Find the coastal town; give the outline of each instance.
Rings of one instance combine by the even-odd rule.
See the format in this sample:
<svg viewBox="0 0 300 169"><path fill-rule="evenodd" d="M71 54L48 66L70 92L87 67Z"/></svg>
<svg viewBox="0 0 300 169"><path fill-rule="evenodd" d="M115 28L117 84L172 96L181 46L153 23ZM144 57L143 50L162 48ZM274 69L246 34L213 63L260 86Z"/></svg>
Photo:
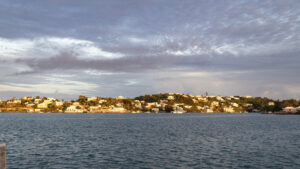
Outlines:
<svg viewBox="0 0 300 169"><path fill-rule="evenodd" d="M5 101L0 101L0 112L13 112L36 113L175 113L173 114L192 113L249 113L256 112L274 114L272 113L283 114L300 114L300 101L295 99L285 100L274 100L266 98L247 96L209 96L207 93L202 95L196 96L190 94L174 93L159 93L161 94L147 95L131 98L126 98L122 96L119 96L115 98L93 97L79 96L78 99L69 101L37 96L34 97L30 96L26 96L22 98L15 98L15 97Z"/></svg>

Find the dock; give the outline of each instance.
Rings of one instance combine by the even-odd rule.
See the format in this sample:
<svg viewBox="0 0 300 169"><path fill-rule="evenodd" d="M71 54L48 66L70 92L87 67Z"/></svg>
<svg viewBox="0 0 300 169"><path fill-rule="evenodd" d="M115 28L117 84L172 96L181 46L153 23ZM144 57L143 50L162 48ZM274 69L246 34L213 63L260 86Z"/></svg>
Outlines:
<svg viewBox="0 0 300 169"><path fill-rule="evenodd" d="M6 144L4 143L0 143L0 169L6 169Z"/></svg>

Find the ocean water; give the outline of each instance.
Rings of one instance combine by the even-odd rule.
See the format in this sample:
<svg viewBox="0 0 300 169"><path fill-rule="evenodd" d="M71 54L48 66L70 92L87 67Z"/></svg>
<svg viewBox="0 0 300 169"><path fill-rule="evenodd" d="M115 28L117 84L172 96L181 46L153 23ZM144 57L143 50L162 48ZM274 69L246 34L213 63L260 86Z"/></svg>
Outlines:
<svg viewBox="0 0 300 169"><path fill-rule="evenodd" d="M167 114L16 114L0 113L0 142L7 142L7 168L89 168L198 168L300 168L300 116L290 116L251 114L185 114L181 115Z"/></svg>

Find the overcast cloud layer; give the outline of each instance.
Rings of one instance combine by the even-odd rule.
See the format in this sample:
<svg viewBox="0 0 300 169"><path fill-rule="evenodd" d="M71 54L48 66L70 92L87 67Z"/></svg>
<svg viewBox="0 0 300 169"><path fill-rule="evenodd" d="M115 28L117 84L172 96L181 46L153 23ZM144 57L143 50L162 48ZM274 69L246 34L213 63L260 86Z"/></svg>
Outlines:
<svg viewBox="0 0 300 169"><path fill-rule="evenodd" d="M130 0L126 1L120 0L105 1L95 0L84 1L80 0L1 0L0 8L0 99L6 99L14 96L37 95L71 99L81 94L89 96L116 96L121 95L130 97L161 92L178 92L194 94L201 94L207 91L211 95L246 95L259 96L283 99L288 98L300 99L300 4L298 0L254 0L222 1L190 0L186 1L178 0Z"/></svg>

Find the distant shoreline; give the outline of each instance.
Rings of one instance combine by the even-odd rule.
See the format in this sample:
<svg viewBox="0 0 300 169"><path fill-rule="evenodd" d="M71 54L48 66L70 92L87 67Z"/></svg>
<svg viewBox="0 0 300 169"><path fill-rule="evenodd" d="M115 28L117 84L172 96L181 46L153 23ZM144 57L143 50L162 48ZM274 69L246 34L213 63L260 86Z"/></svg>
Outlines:
<svg viewBox="0 0 300 169"><path fill-rule="evenodd" d="M112 112L94 113L72 113L54 112L42 112L38 113L26 112L0 112L0 114L175 114L173 113L164 112L152 113L143 112L139 113L123 112ZM248 113L240 112L242 113L237 113L219 112L208 113L198 112L189 112L187 113L182 113L185 114L219 114L255 114L272 115L300 115L300 113L283 113L285 112L277 113L279 112L270 113L254 112Z"/></svg>
<svg viewBox="0 0 300 169"><path fill-rule="evenodd" d="M210 96L207 94L194 96L190 94L174 93L161 93L157 94L140 96L133 98L126 98L122 96L119 96L115 98L109 97L108 98L102 97L93 97L79 96L77 100L73 100L69 101L37 96L36 97L28 96L19 99L15 97L5 101L0 101L0 112L39 113L172 113L176 114L193 113L251 113L274 114L281 114L281 112L288 113L286 114L300 113L300 100L291 99L289 100L274 100L266 98L247 96Z"/></svg>
<svg viewBox="0 0 300 169"><path fill-rule="evenodd" d="M153 112L149 113L150 112L141 112L137 113L127 112L110 112L92 113L81 113L71 112L67 113L63 112L0 112L0 113L4 113L9 114L9 113L16 114L18 113L23 114L173 114L175 113L165 112L156 112L158 113ZM186 112L181 114L263 114L265 113L254 112L248 113L250 112L236 112L232 113L226 112L214 112L210 113L202 112ZM267 114L266 112L265 114Z"/></svg>

